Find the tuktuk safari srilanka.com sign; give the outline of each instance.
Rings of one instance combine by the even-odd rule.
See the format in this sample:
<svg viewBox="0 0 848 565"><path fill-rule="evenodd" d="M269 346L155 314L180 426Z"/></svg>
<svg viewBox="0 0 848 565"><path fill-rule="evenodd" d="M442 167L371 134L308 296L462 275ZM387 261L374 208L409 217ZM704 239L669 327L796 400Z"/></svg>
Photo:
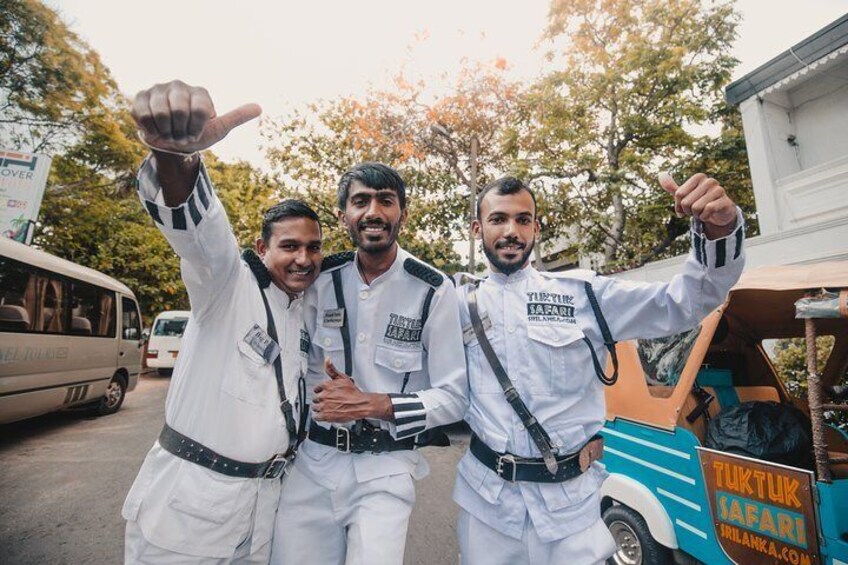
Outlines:
<svg viewBox="0 0 848 565"><path fill-rule="evenodd" d="M698 450L718 540L728 557L739 565L778 564L803 565L819 565L820 561L812 490L813 486L812 472L730 454L699 448Z"/></svg>
<svg viewBox="0 0 848 565"><path fill-rule="evenodd" d="M31 223L36 222L41 204L52 159L45 155L24 153L0 149L0 237L7 237L23 243L30 243L33 230L29 229Z"/></svg>

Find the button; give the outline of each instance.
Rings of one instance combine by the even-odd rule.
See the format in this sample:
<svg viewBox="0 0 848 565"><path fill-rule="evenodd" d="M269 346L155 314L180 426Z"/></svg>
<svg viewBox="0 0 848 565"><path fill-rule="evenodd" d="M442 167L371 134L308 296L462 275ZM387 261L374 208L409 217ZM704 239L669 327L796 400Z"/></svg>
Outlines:
<svg viewBox="0 0 848 565"><path fill-rule="evenodd" d="M520 423L517 427L518 430L521 431L525 431L525 426L521 424Z"/></svg>
<svg viewBox="0 0 848 565"><path fill-rule="evenodd" d="M326 346L330 346L332 342L330 338L329 337L325 337L323 341L323 345Z"/></svg>
<svg viewBox="0 0 848 565"><path fill-rule="evenodd" d="M508 328L508 332L511 333L511 334L515 332L516 328L514 325L509 325Z"/></svg>
<svg viewBox="0 0 848 565"><path fill-rule="evenodd" d="M360 332L357 337L358 341L361 342L365 342L367 337L365 333Z"/></svg>
<svg viewBox="0 0 848 565"><path fill-rule="evenodd" d="M360 299L364 300L368 298L370 295L370 293L366 290L364 290L359 293L359 295Z"/></svg>
<svg viewBox="0 0 848 565"><path fill-rule="evenodd" d="M393 363L394 367L399 368L402 366L402 360L397 358L393 360Z"/></svg>

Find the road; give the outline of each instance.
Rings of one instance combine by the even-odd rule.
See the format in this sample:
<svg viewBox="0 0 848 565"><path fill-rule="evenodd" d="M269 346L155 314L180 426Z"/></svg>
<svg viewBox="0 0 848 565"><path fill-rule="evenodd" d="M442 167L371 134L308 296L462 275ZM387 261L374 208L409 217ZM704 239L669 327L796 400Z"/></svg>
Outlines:
<svg viewBox="0 0 848 565"><path fill-rule="evenodd" d="M164 401L170 379L143 375L136 390L128 394L125 404L117 414L99 419L76 413L59 413L0 427L0 562L6 565L117 564L122 562L124 522L119 513L125 496L147 451L160 431L164 418ZM431 475L418 483L416 508L412 514L405 563L411 565L445 565L458 563L458 549L454 531L457 509L450 497L457 462L467 448L467 437L459 434L450 448L426 448L425 453L431 465Z"/></svg>

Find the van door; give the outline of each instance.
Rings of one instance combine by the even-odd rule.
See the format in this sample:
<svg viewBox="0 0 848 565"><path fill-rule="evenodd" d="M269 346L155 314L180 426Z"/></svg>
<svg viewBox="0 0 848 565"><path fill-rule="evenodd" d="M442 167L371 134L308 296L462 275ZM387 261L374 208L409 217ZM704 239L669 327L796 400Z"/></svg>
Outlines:
<svg viewBox="0 0 848 565"><path fill-rule="evenodd" d="M122 295L121 299L122 311L122 320L121 331L119 335L119 352L118 365L126 368L129 375L128 391L135 388L141 368L141 349L142 339L139 309L136 300Z"/></svg>

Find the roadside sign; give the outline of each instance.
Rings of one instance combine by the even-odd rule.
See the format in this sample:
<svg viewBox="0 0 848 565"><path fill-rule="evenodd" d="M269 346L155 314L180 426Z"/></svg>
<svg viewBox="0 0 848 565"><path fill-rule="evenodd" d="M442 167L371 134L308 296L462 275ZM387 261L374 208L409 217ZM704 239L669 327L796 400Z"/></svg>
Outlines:
<svg viewBox="0 0 848 565"><path fill-rule="evenodd" d="M33 233L32 227L38 216L50 168L51 158L45 155L24 153L10 150L0 149L0 236L10 238L23 243L30 244Z"/></svg>

